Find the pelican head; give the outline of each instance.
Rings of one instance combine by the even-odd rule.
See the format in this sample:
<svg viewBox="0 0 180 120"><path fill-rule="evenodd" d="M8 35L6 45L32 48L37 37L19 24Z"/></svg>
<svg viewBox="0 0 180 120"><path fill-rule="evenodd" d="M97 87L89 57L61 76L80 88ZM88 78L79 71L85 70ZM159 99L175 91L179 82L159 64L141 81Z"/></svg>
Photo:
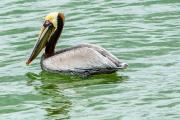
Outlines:
<svg viewBox="0 0 180 120"><path fill-rule="evenodd" d="M53 55L54 53L54 49L57 41L62 31L64 24L64 14L62 13L56 12L52 12L54 13L50 13L45 17L45 21L41 29L38 39L30 56L26 63L27 64L29 64L36 58L43 48L45 48L45 57L49 57Z"/></svg>

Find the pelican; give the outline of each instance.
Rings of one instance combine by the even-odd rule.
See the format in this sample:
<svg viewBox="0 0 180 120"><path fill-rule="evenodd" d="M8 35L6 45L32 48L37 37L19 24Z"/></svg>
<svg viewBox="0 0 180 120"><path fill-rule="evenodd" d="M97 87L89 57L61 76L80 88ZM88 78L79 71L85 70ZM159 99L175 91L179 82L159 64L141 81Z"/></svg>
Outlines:
<svg viewBox="0 0 180 120"><path fill-rule="evenodd" d="M45 21L42 27L37 41L33 49L31 54L28 59L26 63L27 65L31 63L38 55L42 50L45 47L45 51L41 58L41 68L46 71L56 73L66 73L71 74L89 76L87 75L102 74L106 74L115 72L121 69L127 68L128 64L122 62L121 63L119 59L103 48L99 46L91 44L83 44L77 45L67 48L55 52L55 48L57 41L61 35L64 25L64 20L65 18L63 13L57 12L52 12L54 13L50 13L45 17Z"/></svg>

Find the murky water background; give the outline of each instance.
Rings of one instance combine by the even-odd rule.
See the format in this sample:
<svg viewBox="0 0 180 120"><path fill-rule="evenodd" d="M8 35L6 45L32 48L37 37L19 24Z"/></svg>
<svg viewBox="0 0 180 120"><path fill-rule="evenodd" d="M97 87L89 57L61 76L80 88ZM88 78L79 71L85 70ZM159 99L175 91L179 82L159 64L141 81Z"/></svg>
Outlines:
<svg viewBox="0 0 180 120"><path fill-rule="evenodd" d="M75 0L5 0L0 2L0 120L42 120L46 119L53 120L57 119L84 120L179 120L180 116L180 51L180 0L96 0L92 1L86 0L81 1ZM65 27L61 38L58 43L57 48L61 48L80 43L93 43L103 46L125 62L129 63L129 68L124 71L120 71L115 74L95 76L87 79L82 79L75 77L52 74L42 72L39 63L40 59L36 59L32 65L26 67L25 62L34 44L43 21L43 17L48 13L55 11L62 11L65 15Z"/></svg>

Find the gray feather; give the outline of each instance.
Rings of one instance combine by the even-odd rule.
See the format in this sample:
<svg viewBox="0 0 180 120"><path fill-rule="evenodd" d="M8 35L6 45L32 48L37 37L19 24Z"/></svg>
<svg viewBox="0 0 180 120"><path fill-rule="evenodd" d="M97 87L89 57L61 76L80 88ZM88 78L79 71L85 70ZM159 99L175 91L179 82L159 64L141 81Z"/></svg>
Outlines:
<svg viewBox="0 0 180 120"><path fill-rule="evenodd" d="M107 73L111 73L123 68L123 66L121 66L121 62L113 55L103 48L95 45L89 44L83 44L75 46L74 46L70 48L63 49L55 53L55 55L45 59L44 57L42 58L41 63L42 68L49 71L56 72L60 72L76 74L84 74L91 75L89 74Z"/></svg>

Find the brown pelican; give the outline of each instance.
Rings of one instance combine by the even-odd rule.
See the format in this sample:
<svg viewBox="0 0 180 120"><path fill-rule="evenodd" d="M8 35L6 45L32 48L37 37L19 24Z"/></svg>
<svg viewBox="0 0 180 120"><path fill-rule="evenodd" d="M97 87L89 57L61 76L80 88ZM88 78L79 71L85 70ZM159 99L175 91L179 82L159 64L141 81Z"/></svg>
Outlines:
<svg viewBox="0 0 180 120"><path fill-rule="evenodd" d="M26 64L30 64L37 56L41 51L44 47L45 48L45 52L42 56L41 61L41 68L46 71L51 72L60 73L68 73L72 74L85 75L85 76L89 75L107 73L111 73L115 72L119 69L127 68L128 64L119 61L118 58L113 55L103 48L99 46L90 44L82 44L78 45L68 48L63 49L59 51L55 52L55 48L57 41L61 34L63 29L64 23L64 15L63 13L53 12L54 13L50 13L45 17L45 21L42 27L40 32L39 37L29 58L26 63Z"/></svg>

